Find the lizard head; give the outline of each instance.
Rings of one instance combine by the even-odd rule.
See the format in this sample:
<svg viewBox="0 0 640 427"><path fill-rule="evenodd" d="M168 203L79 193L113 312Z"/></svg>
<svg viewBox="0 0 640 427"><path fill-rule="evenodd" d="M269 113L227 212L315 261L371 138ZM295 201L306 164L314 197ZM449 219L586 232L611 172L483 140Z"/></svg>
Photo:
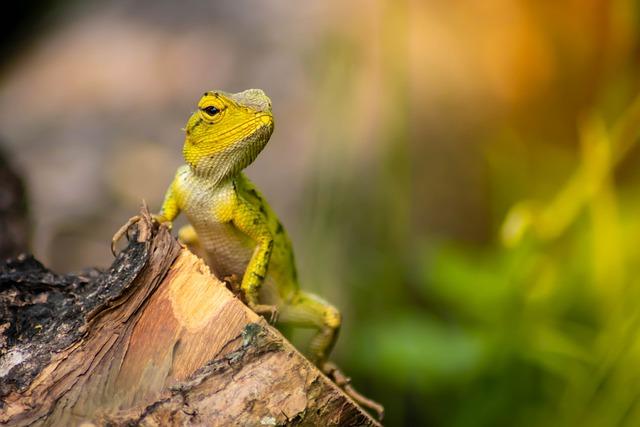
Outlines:
<svg viewBox="0 0 640 427"><path fill-rule="evenodd" d="M237 173L254 161L271 136L274 124L270 100L261 89L250 89L245 91L233 94L220 91L205 92L198 104L198 110L193 113L184 129L186 134L183 153L186 162L198 173L206 175L214 175L220 178Z"/></svg>

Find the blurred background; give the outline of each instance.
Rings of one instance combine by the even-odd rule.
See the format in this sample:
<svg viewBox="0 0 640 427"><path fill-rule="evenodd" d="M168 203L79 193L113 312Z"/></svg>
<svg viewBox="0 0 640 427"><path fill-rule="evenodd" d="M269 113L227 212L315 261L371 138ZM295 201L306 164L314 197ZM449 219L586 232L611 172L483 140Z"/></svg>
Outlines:
<svg viewBox="0 0 640 427"><path fill-rule="evenodd" d="M635 0L510 0L261 2L77 1L25 2L14 16L5 16L0 73L0 150L26 184L32 252L47 265L60 272L111 264L108 242L115 229L138 210L142 197L157 211L181 157L182 128L203 90L262 88L272 97L277 127L270 143L248 172L283 220L293 239L303 286L327 298L342 310L346 320L333 356L363 393L385 404L387 426L635 426L640 424L640 156L636 141L640 127L640 8Z"/></svg>

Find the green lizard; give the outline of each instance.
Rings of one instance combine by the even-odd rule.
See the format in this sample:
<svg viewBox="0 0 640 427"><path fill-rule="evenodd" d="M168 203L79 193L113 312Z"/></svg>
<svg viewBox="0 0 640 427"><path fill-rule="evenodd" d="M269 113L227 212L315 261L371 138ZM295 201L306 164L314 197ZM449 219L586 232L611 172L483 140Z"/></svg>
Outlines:
<svg viewBox="0 0 640 427"><path fill-rule="evenodd" d="M241 278L240 290L248 306L258 313L270 315L271 320L281 324L315 328L317 331L311 341L310 354L313 362L340 385L359 402L382 413L382 407L360 395L348 385L348 379L327 359L337 339L341 323L340 311L318 296L301 290L298 281L291 242L283 226L264 198L242 171L255 160L270 138L274 125L270 99L260 89L252 89L233 94L220 91L205 92L199 102L197 110L190 117L184 129L186 136L182 151L186 164L180 167L168 189L160 213L153 218L158 222L171 224L181 211L187 216L189 224L178 231L179 239L204 257L218 278L233 277ZM113 245L122 236L120 231L114 237Z"/></svg>

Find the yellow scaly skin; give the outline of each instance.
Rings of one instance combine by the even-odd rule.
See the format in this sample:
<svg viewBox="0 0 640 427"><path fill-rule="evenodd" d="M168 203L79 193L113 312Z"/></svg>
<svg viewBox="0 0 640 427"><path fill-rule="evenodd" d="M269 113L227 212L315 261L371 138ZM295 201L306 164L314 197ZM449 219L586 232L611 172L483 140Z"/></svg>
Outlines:
<svg viewBox="0 0 640 427"><path fill-rule="evenodd" d="M278 313L278 323L318 329L310 345L312 360L325 371L329 370L327 359L336 339L341 322L340 312L316 295L299 290L291 243L282 225L258 190L241 171L253 162L270 138L274 124L270 100L262 90L251 89L233 94L217 91L206 92L199 101L197 110L189 119L184 130L186 134L183 153L186 164L179 168L167 192L161 211L155 218L160 222L172 222L181 211L186 215L190 224L179 231L181 241L200 250L218 278L234 275L241 279L241 290L248 305L258 313Z"/></svg>

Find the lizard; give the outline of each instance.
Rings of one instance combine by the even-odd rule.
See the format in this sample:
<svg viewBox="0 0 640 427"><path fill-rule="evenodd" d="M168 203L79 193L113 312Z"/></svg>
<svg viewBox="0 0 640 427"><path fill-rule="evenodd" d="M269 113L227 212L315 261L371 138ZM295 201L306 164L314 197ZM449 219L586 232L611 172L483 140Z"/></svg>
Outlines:
<svg viewBox="0 0 640 427"><path fill-rule="evenodd" d="M184 212L189 222L177 232L179 240L202 256L218 278L239 277L240 294L248 306L257 313L269 317L272 324L310 327L316 330L309 346L310 360L362 405L376 410L381 418L383 411L382 406L361 395L349 384L349 380L328 358L336 342L341 324L341 313L332 305L319 296L302 290L299 285L291 240L279 219L261 193L242 171L253 162L269 141L274 129L274 120L270 98L261 89L251 89L236 93L230 93L219 90L208 91L203 94L184 128L185 138L182 152L185 164L179 167L167 191L160 212L153 216L154 221L170 226L178 215ZM113 236L112 249L115 255L115 243L138 218L134 217Z"/></svg>

